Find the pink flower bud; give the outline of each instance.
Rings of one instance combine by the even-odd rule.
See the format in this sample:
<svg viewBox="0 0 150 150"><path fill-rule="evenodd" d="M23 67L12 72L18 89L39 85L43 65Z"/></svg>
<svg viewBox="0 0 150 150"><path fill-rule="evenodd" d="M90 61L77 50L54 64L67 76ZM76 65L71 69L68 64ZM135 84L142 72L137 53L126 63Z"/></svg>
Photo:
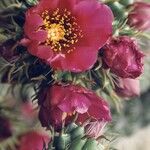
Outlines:
<svg viewBox="0 0 150 150"><path fill-rule="evenodd" d="M132 27L134 27L140 30L146 30L150 29L150 3L140 2L136 2L134 3L130 6L132 10L131 11L129 14L128 19L128 24Z"/></svg>
<svg viewBox="0 0 150 150"><path fill-rule="evenodd" d="M143 70L143 59L144 55L140 50L135 41L130 38L131 37L125 36L122 36L111 39L104 47L103 50L103 60L113 73L120 77L125 78L135 78L141 75L141 74Z"/></svg>
<svg viewBox="0 0 150 150"><path fill-rule="evenodd" d="M116 90L117 94L121 96L122 97L132 97L139 96L140 94L140 83L138 79L133 79L125 78L127 79L120 78L119 81L118 86L116 86Z"/></svg>
<svg viewBox="0 0 150 150"><path fill-rule="evenodd" d="M87 124L85 128L85 133L87 137L88 135L88 137L97 139L99 137L104 133L104 127L106 126L107 122L105 121L96 121L92 122L89 122L91 123Z"/></svg>

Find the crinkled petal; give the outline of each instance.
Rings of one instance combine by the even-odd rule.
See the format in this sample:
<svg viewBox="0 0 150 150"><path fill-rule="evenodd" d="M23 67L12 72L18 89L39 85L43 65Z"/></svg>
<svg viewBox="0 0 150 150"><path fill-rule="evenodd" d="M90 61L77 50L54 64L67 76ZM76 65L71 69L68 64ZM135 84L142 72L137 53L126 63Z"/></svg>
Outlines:
<svg viewBox="0 0 150 150"><path fill-rule="evenodd" d="M111 120L111 116L110 109L106 101L105 101L101 99L95 95L88 95L88 97L92 100L92 104L88 111L89 115L93 117L98 120L112 121Z"/></svg>
<svg viewBox="0 0 150 150"><path fill-rule="evenodd" d="M83 94L79 94L78 93L74 94L72 101L72 106L75 108L76 112L80 113L81 114L86 113L87 112L89 107L91 104L91 103L87 97Z"/></svg>
<svg viewBox="0 0 150 150"><path fill-rule="evenodd" d="M72 98L73 98L71 93L66 93L66 95L64 99L62 100L58 106L58 108L59 108L64 112L71 113L75 110L74 109L72 106ZM67 90L66 92L68 92Z"/></svg>
<svg viewBox="0 0 150 150"><path fill-rule="evenodd" d="M52 86L50 89L49 93L50 93L49 97L51 97L50 105L51 104L53 106L57 105L62 101L65 99L66 95L66 88L62 88L61 86L55 85L56 86Z"/></svg>

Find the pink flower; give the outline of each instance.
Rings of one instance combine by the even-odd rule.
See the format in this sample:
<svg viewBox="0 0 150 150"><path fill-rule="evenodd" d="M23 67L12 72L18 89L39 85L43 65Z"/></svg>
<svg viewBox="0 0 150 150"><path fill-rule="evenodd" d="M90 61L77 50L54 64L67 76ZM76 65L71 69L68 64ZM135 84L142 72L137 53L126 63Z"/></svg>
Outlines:
<svg viewBox="0 0 150 150"><path fill-rule="evenodd" d="M132 97L139 96L140 94L140 83L138 79L133 79L125 78L127 79L120 78L118 82L119 82L117 86L116 84L116 90L117 94L121 96L122 97Z"/></svg>
<svg viewBox="0 0 150 150"><path fill-rule="evenodd" d="M76 111L79 115L78 122L82 122L89 118L100 120L110 121L111 119L110 111L107 103L102 98L98 97L95 93L84 88L76 85L69 85L65 86L55 85L53 86L47 90L47 93L45 97L43 94L43 98L40 102L41 106L39 114L39 117L42 124L42 126L47 127L50 125L52 125L56 127L61 127L62 121L64 117L64 114L66 114L65 118L66 122L71 119Z"/></svg>
<svg viewBox="0 0 150 150"><path fill-rule="evenodd" d="M84 71L91 68L97 60L98 51L105 43L112 33L112 26L113 16L111 11L109 7L94 0L55 0L51 1L45 0L41 0L38 5L29 9L26 13L26 19L24 27L24 31L27 39L21 42L28 47L28 51L33 55L38 57L44 60L49 64L55 69L59 69L64 70L76 72Z"/></svg>
<svg viewBox="0 0 150 150"><path fill-rule="evenodd" d="M103 60L113 73L123 78L135 78L141 75L141 74L143 70L143 63L142 63L144 55L139 49L139 48L135 42L135 41L131 39L127 36L121 36L112 39L104 46L103 51Z"/></svg>
<svg viewBox="0 0 150 150"><path fill-rule="evenodd" d="M28 132L23 135L22 136L20 140L19 150L42 150L44 146L44 143L47 145L50 140L50 139L46 133L34 131L29 131L31 132Z"/></svg>
<svg viewBox="0 0 150 150"><path fill-rule="evenodd" d="M150 3L140 2L136 2L134 3L130 6L132 10L131 11L129 14L128 19L128 24L132 27L134 27L140 30L146 30L150 29Z"/></svg>

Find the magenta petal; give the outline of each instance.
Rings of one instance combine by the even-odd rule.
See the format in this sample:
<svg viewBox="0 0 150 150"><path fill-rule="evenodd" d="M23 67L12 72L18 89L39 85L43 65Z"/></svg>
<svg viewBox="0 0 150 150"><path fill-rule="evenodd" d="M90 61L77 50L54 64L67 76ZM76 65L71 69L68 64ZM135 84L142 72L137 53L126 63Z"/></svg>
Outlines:
<svg viewBox="0 0 150 150"><path fill-rule="evenodd" d="M29 53L35 56L37 56L38 44L38 42L37 41L34 41L30 42L30 43L28 47L28 51L31 52Z"/></svg>
<svg viewBox="0 0 150 150"><path fill-rule="evenodd" d="M60 69L63 67L61 66L66 66L65 57L66 56L62 54L58 54L54 56L52 60L48 61L51 65L53 67L56 69Z"/></svg>
<svg viewBox="0 0 150 150"><path fill-rule="evenodd" d="M39 4L38 4L36 9L37 11L37 13L41 14L43 11L48 10L52 11L57 8L58 4L58 1L60 0L40 0Z"/></svg>
<svg viewBox="0 0 150 150"><path fill-rule="evenodd" d="M53 55L53 51L51 50L50 46L38 46L37 56L42 59L46 59L44 60L48 59L51 59Z"/></svg>
<svg viewBox="0 0 150 150"><path fill-rule="evenodd" d="M83 37L85 42L86 40L86 44L89 43L93 45L97 48L99 48L103 46L112 33L112 27L113 15L110 8L107 6L98 2L88 0L84 0L80 2L75 6L74 13L75 13L82 30L83 30ZM86 21L86 26L85 24Z"/></svg>
<svg viewBox="0 0 150 150"><path fill-rule="evenodd" d="M61 110L65 112L70 113L75 111L81 114L82 114L88 111L88 109L91 104L87 97L82 93L80 93L78 94L75 90L74 92L75 88L76 87L72 87L73 89L73 91L71 90L71 86L68 90L68 88L63 88L66 89L66 92L65 91L64 89L63 92L65 92L66 94L65 98L63 99L62 100L58 106Z"/></svg>
<svg viewBox="0 0 150 150"><path fill-rule="evenodd" d="M143 71L143 59L144 55L140 50L139 46L137 44L134 40L127 36L120 36L117 38L112 38L103 48L103 57L102 57L104 61L114 74L115 74L120 77L125 78L135 78L139 76ZM125 57L122 57L123 56Z"/></svg>
<svg viewBox="0 0 150 150"><path fill-rule="evenodd" d="M92 68L95 63L97 59L97 50L94 49L96 48L90 47L78 47L74 50L75 51L69 54L71 55L66 56L66 62L67 66L65 66L68 70L72 69L72 71L76 72L80 71L84 71L89 69Z"/></svg>
<svg viewBox="0 0 150 150"><path fill-rule="evenodd" d="M38 42L42 42L46 41L47 37L47 31L43 30L39 30L39 31L30 32L29 37L30 39L40 41Z"/></svg>
<svg viewBox="0 0 150 150"><path fill-rule="evenodd" d="M49 95L47 96L51 97L51 99L50 104L54 106L59 104L59 103L65 99L66 95L67 91L66 93L66 88L62 88L61 86L55 85L56 86L52 86L49 91ZM47 105L49 105L48 103Z"/></svg>
<svg viewBox="0 0 150 150"><path fill-rule="evenodd" d="M37 14L33 13L35 14L30 14L30 10L26 15L26 21L30 26L31 24L31 28L35 28L39 26L43 25L43 20L41 16Z"/></svg>
<svg viewBox="0 0 150 150"><path fill-rule="evenodd" d="M59 0L58 5L59 8L66 9L70 10L73 9L74 5L75 6L77 0Z"/></svg>
<svg viewBox="0 0 150 150"><path fill-rule="evenodd" d="M70 94L66 95L66 96L64 100L62 100L62 102L58 105L58 109L59 108L64 112L70 113L74 111L72 105L71 104L71 100L72 98Z"/></svg>
<svg viewBox="0 0 150 150"><path fill-rule="evenodd" d="M29 38L33 40L38 40L36 41L44 42L46 40L47 36L47 32L44 30L39 30L38 28L43 25L43 19L39 16L41 15L35 14L30 14L30 10L26 15L26 22L24 28L25 32L28 37Z"/></svg>
<svg viewBox="0 0 150 150"><path fill-rule="evenodd" d="M30 33L38 29L39 26L43 25L43 19L39 16L41 15L35 14L30 14L30 10L29 12L27 12L26 16L26 20L24 28L25 32L27 35L28 37L30 34Z"/></svg>
<svg viewBox="0 0 150 150"><path fill-rule="evenodd" d="M50 105L53 105L54 106L59 104L61 100L62 101L65 97L65 88L60 88L62 87L55 85L57 86L53 86L50 88L48 97L51 97ZM47 105L49 105L48 103Z"/></svg>
<svg viewBox="0 0 150 150"><path fill-rule="evenodd" d="M72 104L75 108L76 112L80 113L81 114L86 113L87 112L89 107L91 104L90 102L84 94L76 94L78 93L74 94L74 97L72 99Z"/></svg>
<svg viewBox="0 0 150 150"><path fill-rule="evenodd" d="M92 47L77 47L73 52L67 55L65 56L67 57L60 57L52 62L52 64L51 64L54 68L59 69L66 70L70 70L74 72L78 72L87 70L91 68L92 68L95 63L97 59L97 50L93 49L95 48L92 49Z"/></svg>
<svg viewBox="0 0 150 150"><path fill-rule="evenodd" d="M100 120L111 121L111 116L110 109L106 101L102 100L100 100L100 98L94 95L89 96L90 99L92 99L92 104L88 111L89 115L94 117L96 119Z"/></svg>

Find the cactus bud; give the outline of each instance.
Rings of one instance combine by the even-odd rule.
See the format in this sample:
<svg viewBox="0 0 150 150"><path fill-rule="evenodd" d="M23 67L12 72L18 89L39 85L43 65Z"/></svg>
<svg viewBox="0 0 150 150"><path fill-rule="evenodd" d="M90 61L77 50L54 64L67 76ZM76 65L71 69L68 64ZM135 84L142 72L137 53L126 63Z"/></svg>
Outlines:
<svg viewBox="0 0 150 150"><path fill-rule="evenodd" d="M74 139L78 137L83 137L85 133L84 129L85 128L80 126L76 128L72 131L71 132L71 139Z"/></svg>
<svg viewBox="0 0 150 150"><path fill-rule="evenodd" d="M93 150L91 149L98 150L104 150L104 149L101 144L97 143L99 142L95 140L90 138L91 139L88 139L82 149L83 150Z"/></svg>
<svg viewBox="0 0 150 150"><path fill-rule="evenodd" d="M54 147L58 150L65 150L65 149L70 142L70 135L68 134L63 134L59 136L55 136L54 141Z"/></svg>
<svg viewBox="0 0 150 150"><path fill-rule="evenodd" d="M87 139L84 139L78 138L74 140L69 147L69 149L67 150L82 150L83 147L86 142Z"/></svg>
<svg viewBox="0 0 150 150"><path fill-rule="evenodd" d="M76 128L79 127L74 123L72 123L68 125L66 129L66 133L70 133L72 131Z"/></svg>

